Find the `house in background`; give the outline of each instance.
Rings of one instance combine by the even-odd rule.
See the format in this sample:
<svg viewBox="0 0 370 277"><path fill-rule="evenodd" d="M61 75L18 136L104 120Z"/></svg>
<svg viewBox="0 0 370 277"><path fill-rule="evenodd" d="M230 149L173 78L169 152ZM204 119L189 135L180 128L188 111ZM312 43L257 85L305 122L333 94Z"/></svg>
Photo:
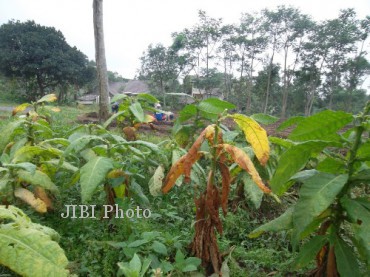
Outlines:
<svg viewBox="0 0 370 277"><path fill-rule="evenodd" d="M194 87L192 90L192 95L195 99L202 100L210 98L218 98L222 100L224 98L220 88L214 88L209 92L205 92L207 91L203 89L199 89Z"/></svg>
<svg viewBox="0 0 370 277"><path fill-rule="evenodd" d="M148 84L144 81L140 80L130 80L127 82L109 82L109 94L110 98L111 98L118 94L134 95L141 93L150 93ZM85 94L78 98L77 103L79 104L83 104L87 105L97 103L99 103L99 93L97 88L94 89L94 90Z"/></svg>

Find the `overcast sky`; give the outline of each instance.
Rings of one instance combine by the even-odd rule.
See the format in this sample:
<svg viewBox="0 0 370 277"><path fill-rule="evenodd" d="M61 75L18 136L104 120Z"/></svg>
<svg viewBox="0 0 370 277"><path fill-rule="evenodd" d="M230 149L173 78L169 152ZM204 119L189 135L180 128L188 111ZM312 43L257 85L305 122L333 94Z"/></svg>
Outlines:
<svg viewBox="0 0 370 277"><path fill-rule="evenodd" d="M273 8L279 5L289 5L299 8L302 12L310 15L316 20L322 20L336 17L341 9L354 8L360 18L370 15L370 0L364 0L180 0L104 0L103 6L106 53L108 69L114 71L127 78L134 78L140 66L139 59L150 43L161 43L167 46L171 41L171 33L180 31L195 24L198 19L197 11L201 9L206 11L209 16L223 19L225 23L237 23L242 12L258 11L264 8ZM0 25L12 19L23 21L32 20L39 24L54 27L62 32L71 46L75 46L91 59L95 59L92 11L92 0L0 0Z"/></svg>

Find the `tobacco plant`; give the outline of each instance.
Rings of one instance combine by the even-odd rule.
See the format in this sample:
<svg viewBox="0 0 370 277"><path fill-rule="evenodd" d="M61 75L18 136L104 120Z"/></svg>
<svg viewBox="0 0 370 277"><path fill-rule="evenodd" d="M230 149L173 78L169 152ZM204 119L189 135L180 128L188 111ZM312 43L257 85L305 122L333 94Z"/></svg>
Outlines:
<svg viewBox="0 0 370 277"><path fill-rule="evenodd" d="M42 168L44 163L52 161L57 162L63 151L52 145L56 142L53 138L53 132L50 127L49 120L48 111L58 111L58 109L45 106L45 102L52 102L56 100L55 94L50 94L33 103L24 103L13 109L13 119L10 123L3 127L1 131L0 148L1 153L0 160L0 174L1 178L0 185L0 199L5 205L12 201L14 197L19 198L30 205L37 211L43 213L52 208L51 202L46 191L53 193L57 193L58 189L52 180L52 176L45 173ZM18 113L23 111L29 107L33 107L25 115L16 117Z"/></svg>
<svg viewBox="0 0 370 277"><path fill-rule="evenodd" d="M291 240L294 248L299 247L299 253L293 268L298 269L307 266L312 260L316 260L316 267L310 273L316 276L360 276L370 270L370 202L369 195L370 173L370 144L369 140L370 122L370 102L368 102L362 113L356 116L340 111L324 111L307 118L295 117L282 124L282 129L292 124L297 124L296 128L292 131L287 140L276 138L269 138L273 143L284 150L279 159L277 167L270 183L273 192L282 196L290 190L290 194L295 193L290 188L298 190L299 197L296 203L278 218L261 226L248 235L253 238L258 236L265 232L288 230L291 235Z"/></svg>
<svg viewBox="0 0 370 277"><path fill-rule="evenodd" d="M23 276L70 276L69 271L66 269L68 262L64 252L58 244L60 237L58 233L52 229L32 222L28 216L20 209L12 205L8 206L0 205L0 264L8 267L15 272Z"/></svg>
<svg viewBox="0 0 370 277"><path fill-rule="evenodd" d="M205 128L184 155L173 164L163 182L162 192L165 193L169 192L175 184L180 175L184 175L184 182L189 183L191 179L191 174L194 166L198 160L205 159L208 166L207 182L205 186L201 183L196 184L194 188L194 199L196 210L195 235L191 244L191 253L202 260L202 264L205 268L208 275L214 273L219 274L221 269L222 258L218 248L216 231L222 236L223 228L219 212L220 208L226 217L228 206L228 201L231 183L235 180L234 176L230 173L229 167L234 163L247 172L255 185L266 194L273 195L271 191L263 182L250 157L242 149L230 144L224 143L222 130L220 126L222 120L228 117L233 119L243 131L247 140L251 146L260 164L264 167L268 161L270 150L266 132L256 121L249 117L239 114L228 115L223 111L232 104L219 100L208 100L208 112L216 114L219 113L216 123ZM209 151L204 151L203 143L208 144Z"/></svg>

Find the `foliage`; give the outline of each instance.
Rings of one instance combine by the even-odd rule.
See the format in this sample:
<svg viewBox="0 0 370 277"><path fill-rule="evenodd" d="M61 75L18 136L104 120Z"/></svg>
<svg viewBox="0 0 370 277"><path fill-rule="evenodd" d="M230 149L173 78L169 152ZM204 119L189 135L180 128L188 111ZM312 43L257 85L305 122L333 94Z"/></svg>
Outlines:
<svg viewBox="0 0 370 277"><path fill-rule="evenodd" d="M369 178L369 155L365 154L369 140L364 136L369 130L370 101L368 102L363 112L356 117L342 112L325 111L299 121L289 138L293 143L281 156L275 172L270 183L273 191L280 195L284 194L291 186L297 182L301 184L298 201L280 217L259 227L251 233L249 237L255 237L267 231L291 230L291 240L295 248L303 239L304 243L300 250L295 264L295 268L305 267L312 259L316 258L316 267L315 272L320 275L330 275L334 274L360 276L359 262L357 256L361 257L361 260L369 270L369 238L365 233L369 226L370 214L368 209L369 200L366 194ZM338 135L337 131L353 121L354 126L344 133ZM309 163L312 159L316 160L315 164ZM344 149L345 155L340 154Z"/></svg>
<svg viewBox="0 0 370 277"><path fill-rule="evenodd" d="M248 12L242 13L239 21L232 24L224 24L222 18L214 18L209 16L206 11L198 10L198 22L172 34L172 44L168 48L162 44L150 45L142 58L142 66L143 78L152 79L161 92L173 91L191 94L193 89L204 89L205 95L211 96L216 90L224 100L232 102L248 114L257 113L279 114L283 118L294 115L303 114L307 116L325 108L350 112L358 112L368 97L365 90L361 89L361 84L369 72L368 50L369 16L359 19L354 9L341 10L336 18L317 22L296 8L282 5L272 9L267 8L253 13ZM181 88L176 87L177 80L183 77L183 83Z"/></svg>
<svg viewBox="0 0 370 277"><path fill-rule="evenodd" d="M122 94L117 95L112 98L111 102L119 102L119 111L115 114L110 117L103 125L105 128L109 126L113 120L117 118L118 122L123 122L128 119L128 125L131 127L139 126L142 123L148 123L154 121L153 117L144 113L147 112L157 112L158 110L154 108L154 104L159 103L159 100L153 96L145 93L141 93L136 96L129 96Z"/></svg>
<svg viewBox="0 0 370 277"><path fill-rule="evenodd" d="M68 261L63 251L58 244L59 234L52 229L35 223L31 222L30 218L19 209L13 206L8 206L0 205L0 264L5 265L15 272L24 276L41 276L49 275L62 276L68 276L69 272L66 268Z"/></svg>
<svg viewBox="0 0 370 277"><path fill-rule="evenodd" d="M228 201L232 176L228 164L235 163L249 174L251 179L260 190L267 194L272 195L271 191L263 182L250 157L241 149L235 146L223 142L223 134L220 128L220 120L226 109L231 106L229 103L219 100L213 99L208 99L200 102L197 108L201 111L208 112L220 118L215 125L210 125L204 129L186 153L173 164L163 182L162 192L166 193L172 189L180 175L184 175L184 182L188 184L191 180L191 173L193 165L202 158L209 160L208 174L206 187L204 187L199 182L195 191L194 199L196 211L195 235L191 246L192 254L202 259L202 264L207 270L207 274L215 273L220 274L222 262L217 242L215 230L222 235L223 231L222 225L219 213L221 207L225 216L228 209ZM262 166L266 165L269 158L270 151L266 131L261 128L258 123L251 118L240 114L227 115L234 119L244 133L259 161ZM208 142L208 151L200 150L204 141Z"/></svg>
<svg viewBox="0 0 370 277"><path fill-rule="evenodd" d="M75 48L68 45L62 33L51 27L42 26L32 21L22 23L18 21L11 21L0 26L0 65L1 63L0 71L10 77L18 77L25 81L27 92L27 96L29 100L34 100L45 95L44 94L57 86L63 86L67 84L82 85L91 80L88 67L88 61L85 55Z"/></svg>

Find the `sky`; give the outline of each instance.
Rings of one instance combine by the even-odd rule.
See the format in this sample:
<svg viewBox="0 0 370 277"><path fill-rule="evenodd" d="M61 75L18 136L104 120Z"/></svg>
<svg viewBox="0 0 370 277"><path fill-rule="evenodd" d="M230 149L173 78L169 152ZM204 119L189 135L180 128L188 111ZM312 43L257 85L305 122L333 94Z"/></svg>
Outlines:
<svg viewBox="0 0 370 277"><path fill-rule="evenodd" d="M279 5L293 6L310 15L316 20L332 19L338 16L340 9L354 8L361 19L370 14L370 0L364 0L218 0L132 0L128 1L120 0L103 0L103 9L106 55L108 70L119 73L123 77L131 79L135 77L140 66L140 57L150 44L162 43L166 46L171 45L171 33L180 31L186 28L190 28L198 22L198 10L204 10L210 16L216 18L223 18L223 23L237 23L242 13L257 11L266 8L272 9ZM21 21L32 20L39 24L46 26L52 26L63 33L69 45L75 46L91 60L95 60L92 0L0 0L0 26L12 19Z"/></svg>

